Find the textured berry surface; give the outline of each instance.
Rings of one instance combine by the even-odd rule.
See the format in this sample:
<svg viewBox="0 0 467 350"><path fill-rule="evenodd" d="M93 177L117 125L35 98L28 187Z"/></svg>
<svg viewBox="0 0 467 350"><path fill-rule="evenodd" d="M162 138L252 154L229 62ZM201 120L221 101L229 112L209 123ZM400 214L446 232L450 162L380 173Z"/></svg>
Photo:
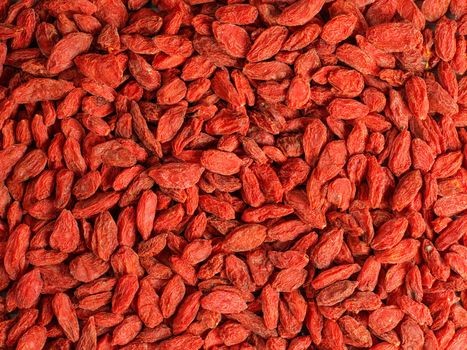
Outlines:
<svg viewBox="0 0 467 350"><path fill-rule="evenodd" d="M39 350L356 350L467 350L467 118L467 5L463 0L0 0L0 349Z"/></svg>

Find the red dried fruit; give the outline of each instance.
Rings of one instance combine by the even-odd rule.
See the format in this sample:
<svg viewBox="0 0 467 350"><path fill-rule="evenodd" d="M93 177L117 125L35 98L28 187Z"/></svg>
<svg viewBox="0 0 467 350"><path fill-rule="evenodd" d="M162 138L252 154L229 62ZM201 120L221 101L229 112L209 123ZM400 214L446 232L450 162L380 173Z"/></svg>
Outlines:
<svg viewBox="0 0 467 350"><path fill-rule="evenodd" d="M136 211L136 225L143 239L146 240L150 237L153 227L154 218L156 213L157 205L157 196L152 191L148 190L143 192L139 200L138 205Z"/></svg>
<svg viewBox="0 0 467 350"><path fill-rule="evenodd" d="M239 26L232 24L225 23L225 24L214 22L213 25L213 33L220 46L222 46L227 53L233 57L239 58L243 58L247 55L250 50L251 44L250 38L248 34L244 29Z"/></svg>
<svg viewBox="0 0 467 350"><path fill-rule="evenodd" d="M40 270L35 269L23 275L19 280L15 288L16 302L17 307L21 309L27 309L32 307L38 302L43 285L43 282L41 277Z"/></svg>
<svg viewBox="0 0 467 350"><path fill-rule="evenodd" d="M363 118L370 112L367 106L355 100L348 99L336 98L329 104L328 109L329 113L332 117L345 120Z"/></svg>
<svg viewBox="0 0 467 350"><path fill-rule="evenodd" d="M154 180L159 186L167 188L184 189L191 187L198 182L204 170L205 169L198 164L192 163L168 163L156 167L148 171L148 175L154 179Z"/></svg>
<svg viewBox="0 0 467 350"><path fill-rule="evenodd" d="M286 7L277 18L277 22L282 25L291 26L297 26L305 24L308 22L320 11L324 4L325 0L300 0Z"/></svg>
<svg viewBox="0 0 467 350"><path fill-rule="evenodd" d="M322 269L328 267L332 262L339 252L342 246L343 240L343 230L335 228L327 232L321 236L318 242L313 248L310 254L310 260L317 268Z"/></svg>
<svg viewBox="0 0 467 350"><path fill-rule="evenodd" d="M73 342L78 341L79 337L79 325L77 316L74 308L69 298L66 294L62 293L56 293L52 300L52 307L55 315L59 324L67 338Z"/></svg>
<svg viewBox="0 0 467 350"><path fill-rule="evenodd" d="M69 210L62 210L59 216L55 222L54 228L50 235L49 242L50 246L53 248L63 252L68 253L75 251L79 244L80 240L78 224L72 214Z"/></svg>
<svg viewBox="0 0 467 350"><path fill-rule="evenodd" d="M369 317L368 322L369 327L377 334L380 335L388 332L395 328L404 317L404 313L396 306L386 306L372 312Z"/></svg>
<svg viewBox="0 0 467 350"><path fill-rule="evenodd" d="M405 85L405 89L407 98L408 105L414 116L422 120L426 119L428 112L429 108L429 104L427 91L427 87L425 82L422 78L418 77L413 77L408 79Z"/></svg>
<svg viewBox="0 0 467 350"><path fill-rule="evenodd" d="M248 53L246 57L250 62L256 62L263 61L275 55L280 49L285 40L288 33L287 28L280 26L272 26L261 33L256 39Z"/></svg>
<svg viewBox="0 0 467 350"><path fill-rule="evenodd" d="M47 331L45 327L36 325L28 329L21 337L18 341L17 346L16 344L16 349L26 350L31 348L38 349L42 349L45 345L47 338Z"/></svg>
<svg viewBox="0 0 467 350"><path fill-rule="evenodd" d="M324 25L321 34L321 38L330 44L334 45L344 40L351 35L357 23L357 19L354 15L350 14L343 14L337 16L333 18L328 22Z"/></svg>
<svg viewBox="0 0 467 350"><path fill-rule="evenodd" d="M73 66L73 59L79 55L88 51L92 42L92 36L88 34L76 32L78 33L71 33L65 36L54 45L48 58L46 66L48 73L55 75Z"/></svg>
<svg viewBox="0 0 467 350"><path fill-rule="evenodd" d="M219 290L220 291L214 291L210 293L201 299L200 304L203 309L229 314L232 313L239 313L247 308L247 304L240 295L234 292L223 291Z"/></svg>
<svg viewBox="0 0 467 350"><path fill-rule="evenodd" d="M148 280L141 281L141 284L138 293L136 304L138 315L141 320L147 327L152 328L156 327L162 322L163 318L161 311L159 307L159 298L155 291Z"/></svg>
<svg viewBox="0 0 467 350"><path fill-rule="evenodd" d="M0 89L0 253L0 291L0 349L184 349L285 350L367 348L376 349L464 349L467 338L465 300L467 224L466 113L465 4L460 0L338 0L258 1L88 0L0 1L0 71L3 85Z"/></svg>
<svg viewBox="0 0 467 350"><path fill-rule="evenodd" d="M256 224L251 224L249 225L244 225L236 228L230 232L226 238L223 243L223 248L229 251L236 252L249 251L253 250L261 245L266 238L266 234L267 228L264 226Z"/></svg>
<svg viewBox="0 0 467 350"><path fill-rule="evenodd" d="M401 241L408 227L409 222L405 217L398 218L392 219L384 223L380 226L376 235L371 243L371 247L375 250L383 250L391 248Z"/></svg>
<svg viewBox="0 0 467 350"><path fill-rule="evenodd" d="M421 44L422 40L422 34L409 23L387 23L379 24L367 29L366 37L373 45L387 52L402 52L407 51Z"/></svg>
<svg viewBox="0 0 467 350"><path fill-rule="evenodd" d="M242 160L234 154L229 152L214 150L203 151L203 153L200 160L202 165L207 169L215 173L223 175L232 175L238 173L242 164Z"/></svg>
<svg viewBox="0 0 467 350"><path fill-rule="evenodd" d="M258 15L258 11L256 7L246 4L228 4L230 5L220 7L215 11L215 16L219 21L239 25L246 25L254 23Z"/></svg>
<svg viewBox="0 0 467 350"><path fill-rule="evenodd" d="M279 272L274 279L272 283L273 288L280 292L290 292L297 289L301 286L305 280L307 275L307 271L303 269L298 269L290 268L288 269L284 269Z"/></svg>

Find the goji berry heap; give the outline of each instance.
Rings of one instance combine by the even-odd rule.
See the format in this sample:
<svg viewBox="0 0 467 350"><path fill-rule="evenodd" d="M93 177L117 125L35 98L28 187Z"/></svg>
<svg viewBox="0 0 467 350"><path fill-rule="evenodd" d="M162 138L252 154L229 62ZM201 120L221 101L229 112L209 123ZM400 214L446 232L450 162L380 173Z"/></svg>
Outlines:
<svg viewBox="0 0 467 350"><path fill-rule="evenodd" d="M0 292L0 349L103 350L352 350L467 350L467 86L466 68L467 0L0 0Z"/></svg>

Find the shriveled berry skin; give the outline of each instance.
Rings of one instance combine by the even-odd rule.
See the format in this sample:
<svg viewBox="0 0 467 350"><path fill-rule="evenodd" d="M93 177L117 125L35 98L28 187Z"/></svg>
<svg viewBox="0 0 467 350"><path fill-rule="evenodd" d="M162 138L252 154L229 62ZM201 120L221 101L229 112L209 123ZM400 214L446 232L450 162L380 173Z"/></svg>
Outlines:
<svg viewBox="0 0 467 350"><path fill-rule="evenodd" d="M465 350L467 341L467 168L467 60L466 53L467 14L464 0L289 0L285 1L59 0L0 1L0 349L156 350L261 350L430 349Z"/></svg>

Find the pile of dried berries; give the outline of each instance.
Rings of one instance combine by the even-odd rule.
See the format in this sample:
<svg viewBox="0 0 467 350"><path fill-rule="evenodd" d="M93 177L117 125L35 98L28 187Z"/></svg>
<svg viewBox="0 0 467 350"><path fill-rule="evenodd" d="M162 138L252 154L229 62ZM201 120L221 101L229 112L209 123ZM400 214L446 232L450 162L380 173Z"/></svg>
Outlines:
<svg viewBox="0 0 467 350"><path fill-rule="evenodd" d="M377 350L467 350L467 85L466 68L467 0L224 0L0 0L0 181L0 321L0 349L157 350L336 350L366 348Z"/></svg>

